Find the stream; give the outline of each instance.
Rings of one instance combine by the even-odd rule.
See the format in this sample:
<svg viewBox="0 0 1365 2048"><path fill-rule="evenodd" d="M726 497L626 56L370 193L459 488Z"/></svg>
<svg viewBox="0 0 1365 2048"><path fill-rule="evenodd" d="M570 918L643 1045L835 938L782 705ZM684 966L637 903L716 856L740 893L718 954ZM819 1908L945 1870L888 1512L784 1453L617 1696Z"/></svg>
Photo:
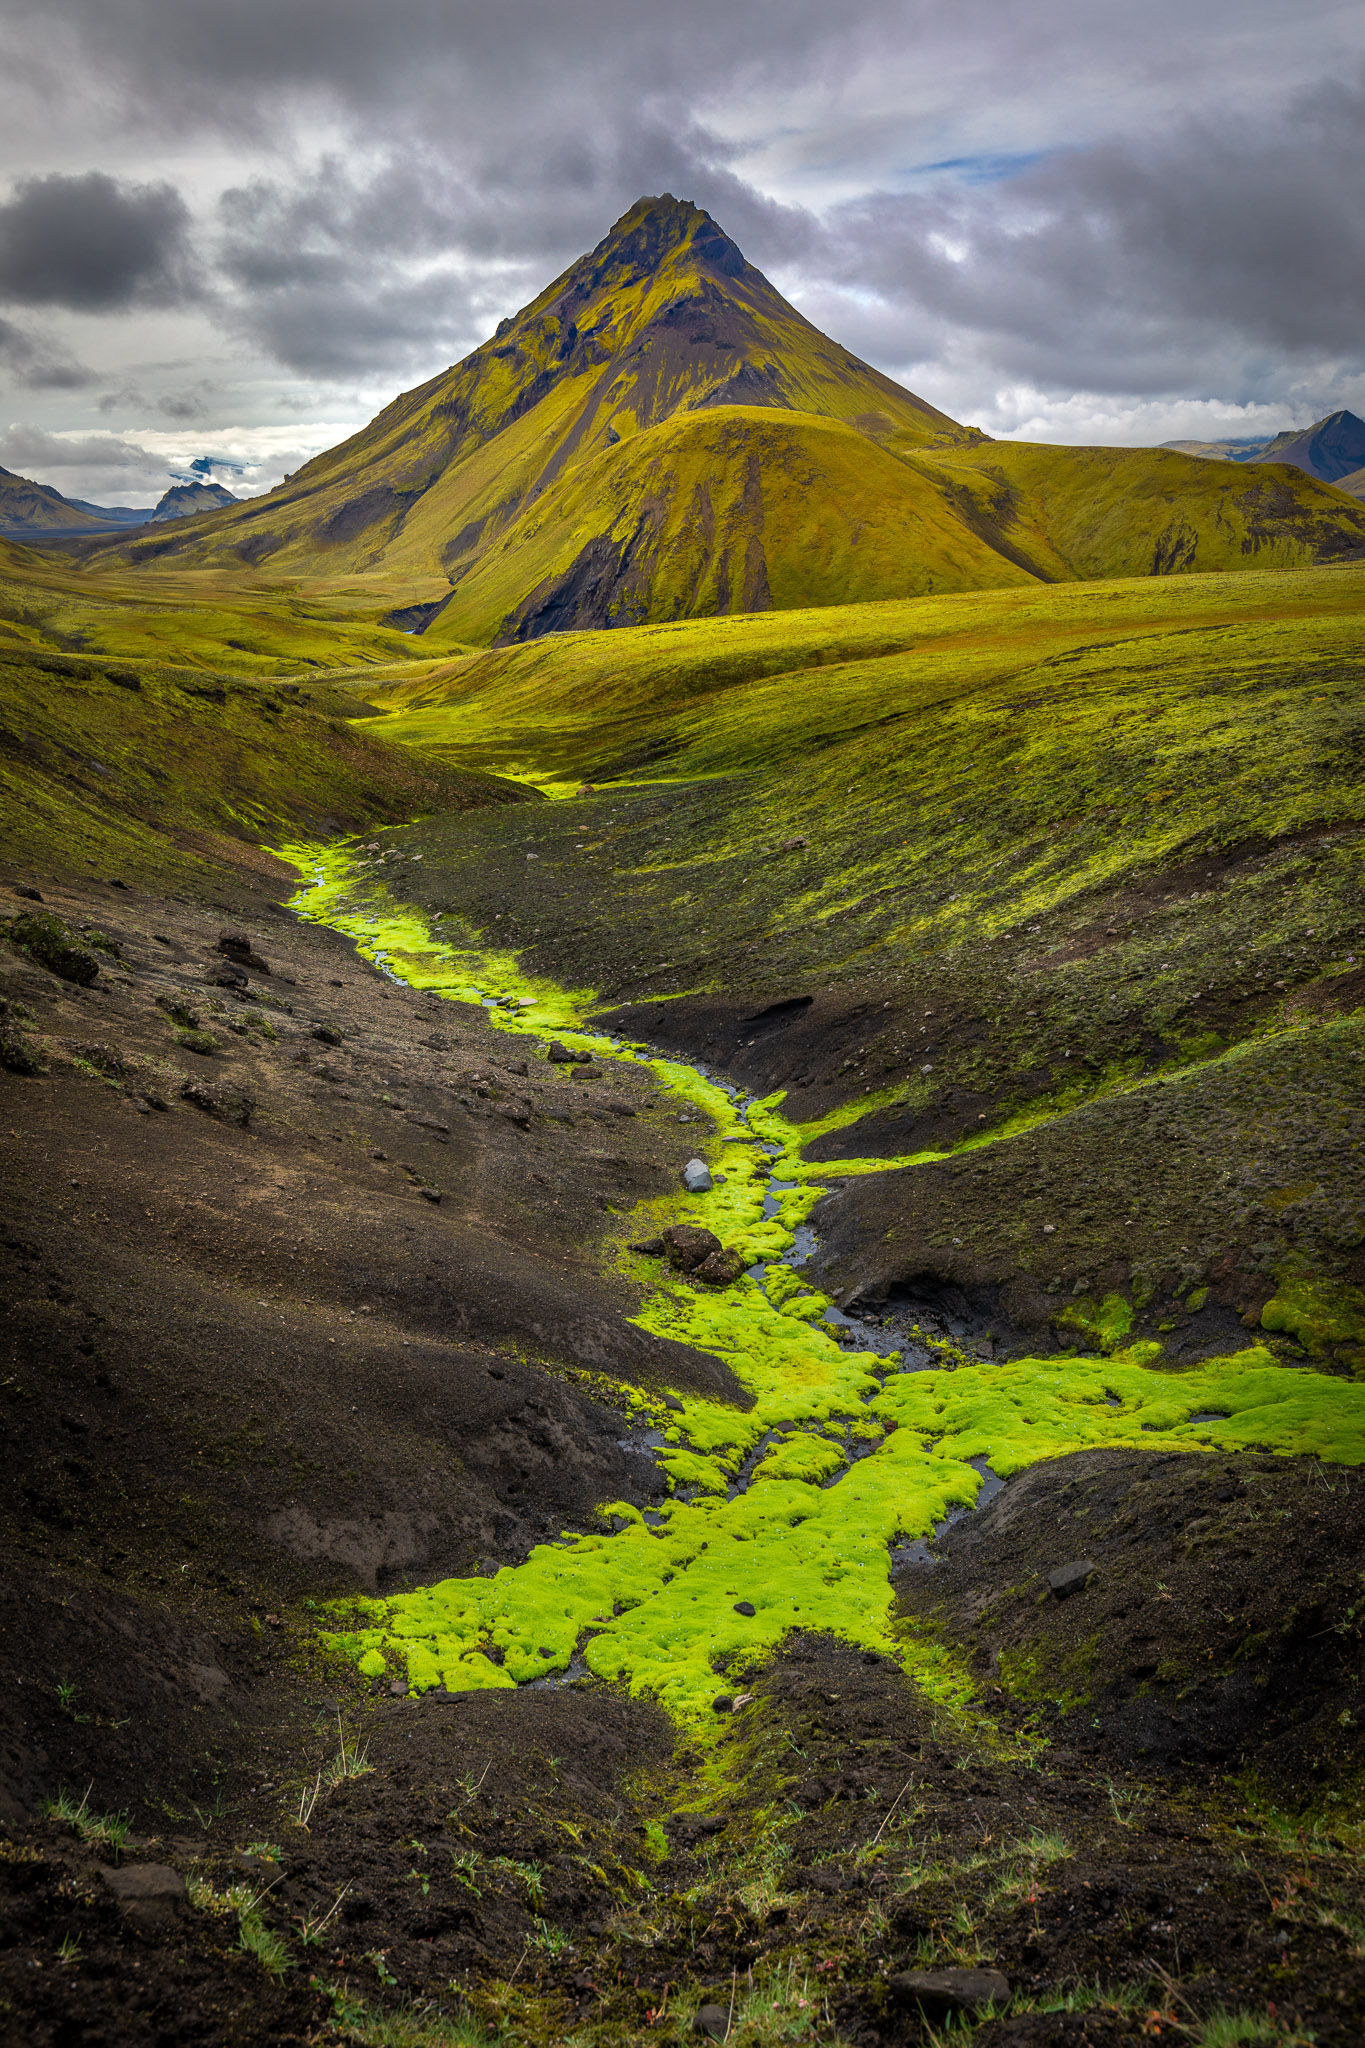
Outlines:
<svg viewBox="0 0 1365 2048"><path fill-rule="evenodd" d="M1148 1342L1102 1357L1059 1356L991 1363L916 1328L905 1335L845 1313L801 1277L817 1241L808 1215L834 1177L904 1168L912 1162L878 1159L806 1164L808 1133L782 1116L782 1095L757 1099L705 1067L592 1028L593 991L570 991L524 973L516 956L451 945L414 909L394 903L351 846L284 849L307 878L290 904L296 915L343 932L386 976L440 997L483 1006L497 1032L562 1042L597 1061L644 1066L686 1120L699 1119L715 1185L643 1205L624 1222L616 1255L646 1292L637 1325L721 1358L754 1399L748 1412L678 1390L613 1389L630 1411L629 1445L654 1457L671 1491L658 1510L604 1502L601 1529L536 1546L523 1563L378 1599L343 1603L330 1638L368 1677L401 1680L417 1693L608 1678L655 1697L681 1722L712 1728L742 1681L795 1629L828 1632L901 1665L932 1698L970 1711L975 1685L933 1634L897 1616L892 1571L931 1562L933 1538L1034 1461L1098 1444L1158 1449L1305 1448L1304 1375L1283 1368L1261 1347L1175 1374L1159 1367L1160 1346ZM746 1259L741 1279L708 1289L627 1248L631 1242L682 1221L704 1225ZM1365 1390L1324 1383L1337 1399L1332 1431L1340 1442L1342 1394L1353 1394L1365 1438Z"/></svg>

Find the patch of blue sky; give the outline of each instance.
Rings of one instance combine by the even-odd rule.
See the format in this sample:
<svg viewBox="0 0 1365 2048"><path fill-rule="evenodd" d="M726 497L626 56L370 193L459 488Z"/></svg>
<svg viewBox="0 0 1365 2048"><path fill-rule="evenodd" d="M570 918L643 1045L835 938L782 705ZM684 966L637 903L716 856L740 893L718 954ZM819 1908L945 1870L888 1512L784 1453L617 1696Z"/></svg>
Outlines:
<svg viewBox="0 0 1365 2048"><path fill-rule="evenodd" d="M1002 182L1017 175L1053 152L1046 149L1020 152L983 152L902 167L896 175L906 179L953 173L963 183L974 185Z"/></svg>

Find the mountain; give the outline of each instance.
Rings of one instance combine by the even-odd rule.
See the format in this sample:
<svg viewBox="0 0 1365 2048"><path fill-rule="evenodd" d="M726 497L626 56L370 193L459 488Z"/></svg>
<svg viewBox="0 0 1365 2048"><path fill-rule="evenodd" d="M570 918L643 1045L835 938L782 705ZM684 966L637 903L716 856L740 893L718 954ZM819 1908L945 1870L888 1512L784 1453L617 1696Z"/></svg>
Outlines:
<svg viewBox="0 0 1365 2048"><path fill-rule="evenodd" d="M1220 461L1244 463L1283 463L1300 469L1322 481L1338 484L1365 464L1365 421L1344 408L1303 429L1288 429L1266 440L1234 439L1215 441L1174 441L1163 444L1165 449Z"/></svg>
<svg viewBox="0 0 1365 2048"><path fill-rule="evenodd" d="M702 209L667 196L638 201L601 242L461 363L395 401L362 431L311 462L271 493L91 558L154 571L209 568L237 575L268 563L271 583L293 576L406 631L462 642L518 641L553 631L1051 581L1308 562L1365 545L1365 516L1306 476L1293 484L1163 451L1044 449L997 443L949 418L824 336L787 302Z"/></svg>
<svg viewBox="0 0 1365 2048"><path fill-rule="evenodd" d="M157 524L235 505L240 501L219 484L210 481L172 486L166 491L150 515L147 524Z"/></svg>
<svg viewBox="0 0 1365 2048"><path fill-rule="evenodd" d="M1365 422L1349 411L1340 409L1303 430L1282 433L1269 442L1253 460L1258 463L1281 463L1300 469L1324 481L1335 483L1365 465Z"/></svg>
<svg viewBox="0 0 1365 2048"><path fill-rule="evenodd" d="M18 538L73 536L170 521L206 511L233 506L240 502L222 486L209 482L170 487L154 509L104 506L67 498L54 489L0 468L0 533Z"/></svg>
<svg viewBox="0 0 1365 2048"><path fill-rule="evenodd" d="M145 510L121 507L107 508L67 498L54 489L0 468L0 534L18 537L93 533L113 527L142 524L148 516Z"/></svg>

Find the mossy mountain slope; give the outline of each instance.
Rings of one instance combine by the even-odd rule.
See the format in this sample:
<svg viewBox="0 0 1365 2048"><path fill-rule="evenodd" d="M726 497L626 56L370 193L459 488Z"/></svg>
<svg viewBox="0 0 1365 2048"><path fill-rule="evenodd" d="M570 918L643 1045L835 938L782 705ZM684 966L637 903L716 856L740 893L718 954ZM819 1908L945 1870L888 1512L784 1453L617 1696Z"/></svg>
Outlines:
<svg viewBox="0 0 1365 2048"><path fill-rule="evenodd" d="M260 568L277 600L291 578L366 617L444 642L513 643L550 632L1099 576L1305 564L1365 546L1365 513L1304 472L1251 473L1165 451L1044 448L996 444L941 414L822 335L786 302L701 209L667 197L639 201L600 244L462 363L395 401L368 426L263 498L95 553L94 562L250 578Z"/></svg>
<svg viewBox="0 0 1365 2048"><path fill-rule="evenodd" d="M1016 588L914 601L566 636L471 657L391 690L396 713L377 726L465 765L535 778L565 801L423 825L398 838L375 873L473 944L515 949L523 972L596 988L627 1031L709 1061L758 1094L781 1088L816 1161L877 1158L921 1163L849 1182L816 1218L826 1244L821 1284L844 1300L955 1303L957 1320L1066 1341L1113 1294L1153 1337L1207 1350L1278 1298L1310 1344L1346 1345L1350 1367L1365 1336L1357 1109L1361 1032L1360 628L1365 567Z"/></svg>
<svg viewBox="0 0 1365 2048"><path fill-rule="evenodd" d="M0 534L22 534L62 530L74 533L93 532L109 522L93 511L74 504L52 488L0 468Z"/></svg>
<svg viewBox="0 0 1365 2048"><path fill-rule="evenodd" d="M136 563L169 558L252 566L269 558L274 570L324 566L333 573L368 569L381 558L396 576L424 577L436 595L570 467L682 411L737 405L797 410L858 423L864 432L912 446L979 439L822 335L778 294L704 211L666 196L638 202L600 243L463 362L396 400L359 434L313 460L277 490L185 535L160 536L128 551Z"/></svg>

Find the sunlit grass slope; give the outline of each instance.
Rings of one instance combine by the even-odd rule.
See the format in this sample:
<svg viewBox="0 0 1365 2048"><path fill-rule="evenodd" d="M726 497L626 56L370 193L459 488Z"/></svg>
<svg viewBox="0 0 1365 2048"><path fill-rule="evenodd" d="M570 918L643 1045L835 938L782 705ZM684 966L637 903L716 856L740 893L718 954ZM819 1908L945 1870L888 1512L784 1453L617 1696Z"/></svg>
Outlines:
<svg viewBox="0 0 1365 2048"><path fill-rule="evenodd" d="M942 790L955 728L979 778L1005 794L1027 760L1047 760L1062 816L1075 807L1074 778L1109 806L1141 799L1148 819L1155 790L1183 777L1170 763L1154 778L1117 759L1111 692L1131 695L1143 718L1161 718L1191 688L1212 693L1269 662L1301 675L1358 655L1365 605L1365 566L1023 588L647 627L635 631L560 635L528 645L457 657L408 681L378 682L369 693L387 712L377 731L446 752L450 758L563 786L628 778L647 762L673 777L792 766L799 789L839 810L837 780L850 769L928 777ZM981 754L989 738L1004 751L991 769Z"/></svg>
<svg viewBox="0 0 1365 2048"><path fill-rule="evenodd" d="M326 690L307 699L297 685L280 688L199 669L106 661L0 647L0 848L10 870L78 874L88 867L165 886L169 874L224 856L254 858L259 845L304 829L338 832L376 822L407 821L416 812L518 800L518 790L361 733L332 711Z"/></svg>
<svg viewBox="0 0 1365 2048"><path fill-rule="evenodd" d="M571 624L616 625L852 602L942 590L988 588L1067 574L1043 536L1032 537L1031 569L983 540L930 468L909 464L843 422L774 409L727 407L677 416L581 462L534 502L496 547L482 554L423 639L429 648L447 638L476 642L541 635L566 615Z"/></svg>
<svg viewBox="0 0 1365 2048"><path fill-rule="evenodd" d="M999 442L918 461L945 477L970 476L999 488L1001 523L1027 547L1033 535L1045 535L1069 575L1086 578L1301 566L1365 544L1357 514L1338 489L1292 467L1216 464L1163 449L1071 448L1020 442Z"/></svg>
<svg viewBox="0 0 1365 2048"><path fill-rule="evenodd" d="M404 885L562 979L620 1000L709 994L740 1018L772 995L811 994L888 1006L886 1017L812 1038L805 1076L821 1109L879 1087L958 1134L978 1111L1095 1091L1126 1070L1195 1058L1300 1013L1295 988L1311 983L1313 1015L1350 987L1362 890L1365 564L1337 568L1013 590L554 639L470 657L375 694L396 708L373 727L465 764L522 776L570 800L512 817L421 828L425 864ZM585 781L600 793L581 805L571 795Z"/></svg>
<svg viewBox="0 0 1365 2048"><path fill-rule="evenodd" d="M413 643L404 633L343 614L288 585L264 587L249 577L202 571L150 578L125 570L81 571L64 558L0 542L0 644L74 653L88 651L131 659L204 666L263 676L286 676L313 669L403 661L412 655Z"/></svg>

